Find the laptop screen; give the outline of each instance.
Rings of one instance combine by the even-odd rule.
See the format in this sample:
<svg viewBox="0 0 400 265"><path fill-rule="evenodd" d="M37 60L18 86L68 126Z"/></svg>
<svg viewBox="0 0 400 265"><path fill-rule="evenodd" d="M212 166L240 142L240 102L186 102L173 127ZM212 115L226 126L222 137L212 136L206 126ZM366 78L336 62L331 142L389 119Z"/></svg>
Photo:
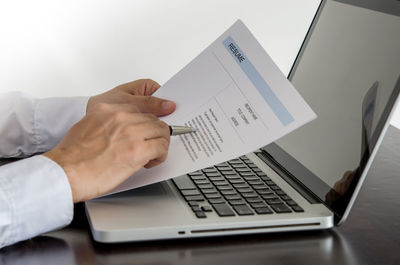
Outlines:
<svg viewBox="0 0 400 265"><path fill-rule="evenodd" d="M360 177L383 129L400 89L400 2L395 0L381 1L357 1L327 1L320 10L303 48L298 57L289 78L317 115L317 119L296 130L264 149L282 166L305 185L334 211L338 220L342 217ZM394 8L385 8L383 2L394 4Z"/></svg>

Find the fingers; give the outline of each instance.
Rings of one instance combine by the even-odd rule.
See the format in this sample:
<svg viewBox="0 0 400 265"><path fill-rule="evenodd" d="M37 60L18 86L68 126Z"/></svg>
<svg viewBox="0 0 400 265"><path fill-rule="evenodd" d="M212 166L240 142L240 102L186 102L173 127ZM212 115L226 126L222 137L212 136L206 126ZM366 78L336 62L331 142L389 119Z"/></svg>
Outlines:
<svg viewBox="0 0 400 265"><path fill-rule="evenodd" d="M171 113L175 110L176 106L174 102L159 98L151 96L137 96L133 98L132 103L138 107L141 112L150 113L151 113L158 116L162 116L167 115Z"/></svg>
<svg viewBox="0 0 400 265"><path fill-rule="evenodd" d="M155 138L146 141L148 153L147 154L147 161L150 161L143 167L149 168L153 167L165 161L167 157L168 151L169 142L166 141L165 138Z"/></svg>
<svg viewBox="0 0 400 265"><path fill-rule="evenodd" d="M158 83L153 80L149 79L141 79L121 85L119 87L125 91L126 91L133 95L148 96L152 95L160 86Z"/></svg>
<svg viewBox="0 0 400 265"><path fill-rule="evenodd" d="M145 122L138 124L135 125L131 127L132 133L134 133L135 137L145 140L150 140L150 139L162 137L166 139L169 144L170 138L170 133L168 125L164 122L159 120L152 120L154 121Z"/></svg>

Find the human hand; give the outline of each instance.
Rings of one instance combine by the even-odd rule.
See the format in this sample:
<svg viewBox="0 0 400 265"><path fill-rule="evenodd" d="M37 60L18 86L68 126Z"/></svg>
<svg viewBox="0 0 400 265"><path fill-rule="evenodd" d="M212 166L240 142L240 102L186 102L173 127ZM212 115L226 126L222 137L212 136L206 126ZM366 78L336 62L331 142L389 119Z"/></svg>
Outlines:
<svg viewBox="0 0 400 265"><path fill-rule="evenodd" d="M168 125L158 119L155 115L140 113L139 108L131 104L117 104L97 103L81 121L74 125L60 143L52 150L44 154L62 167L67 175L71 188L74 202L85 201L103 195L117 186L142 167L150 168L164 161L167 155L170 138Z"/></svg>
<svg viewBox="0 0 400 265"><path fill-rule="evenodd" d="M104 93L91 97L88 102L87 107L87 113L90 113L94 111L96 105L100 103L117 104L130 104L136 106L142 113L151 113L158 116L163 116L172 113L175 109L175 103L162 99L151 96L160 86L158 83L150 79L142 79L120 85Z"/></svg>

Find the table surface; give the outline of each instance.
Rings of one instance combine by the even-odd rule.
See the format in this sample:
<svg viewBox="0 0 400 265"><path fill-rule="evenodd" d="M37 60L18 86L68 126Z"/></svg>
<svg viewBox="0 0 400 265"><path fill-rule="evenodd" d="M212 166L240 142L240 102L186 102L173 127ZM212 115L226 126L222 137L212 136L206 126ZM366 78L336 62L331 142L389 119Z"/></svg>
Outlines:
<svg viewBox="0 0 400 265"><path fill-rule="evenodd" d="M189 264L264 264L268 263L279 264L400 264L400 197L399 193L400 181L399 173L400 151L400 131L394 127L390 127L352 211L348 219L342 226L323 231L314 231L281 233L179 240L136 243L111 244L99 244L92 240L82 204L76 205L74 221L68 227L6 248L0 251L0 264L53 264Z"/></svg>

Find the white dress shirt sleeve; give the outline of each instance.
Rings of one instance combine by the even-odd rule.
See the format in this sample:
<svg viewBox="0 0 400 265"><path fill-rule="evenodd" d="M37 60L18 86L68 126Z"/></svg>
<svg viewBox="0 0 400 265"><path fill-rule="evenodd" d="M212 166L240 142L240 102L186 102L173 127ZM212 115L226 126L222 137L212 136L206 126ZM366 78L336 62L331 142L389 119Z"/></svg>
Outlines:
<svg viewBox="0 0 400 265"><path fill-rule="evenodd" d="M0 248L37 235L66 225L71 222L73 214L73 203L71 189L66 175L62 168L51 160L40 154L32 157L8 164L0 167ZM49 150L57 144L71 127L85 115L88 97L34 99L19 93L7 93L0 96L0 157L22 157Z"/></svg>
<svg viewBox="0 0 400 265"><path fill-rule="evenodd" d="M35 99L19 92L12 92L10 93L0 94L0 158L11 157L25 157L33 154L47 151L53 148L64 136L71 127L85 115L88 97L53 98Z"/></svg>

